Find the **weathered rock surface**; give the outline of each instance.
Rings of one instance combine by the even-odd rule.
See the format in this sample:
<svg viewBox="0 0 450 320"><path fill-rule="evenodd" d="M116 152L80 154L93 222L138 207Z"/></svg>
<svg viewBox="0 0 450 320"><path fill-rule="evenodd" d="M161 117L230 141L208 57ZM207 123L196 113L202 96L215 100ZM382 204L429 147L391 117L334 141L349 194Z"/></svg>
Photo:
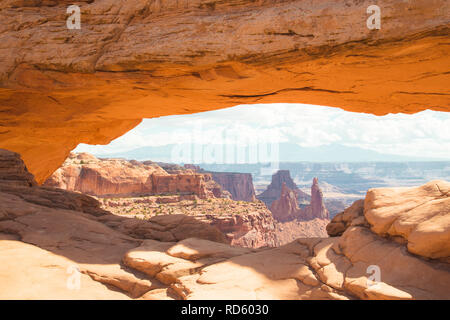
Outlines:
<svg viewBox="0 0 450 320"><path fill-rule="evenodd" d="M369 226L364 216L364 200L362 199L356 201L349 207L342 212L336 215L326 227L328 235L333 236L341 236L344 231L349 227L353 225L360 225Z"/></svg>
<svg viewBox="0 0 450 320"><path fill-rule="evenodd" d="M23 186L28 187L37 185L33 175L29 173L25 165L21 159L19 154L2 149L0 149L0 184L5 188L12 186Z"/></svg>
<svg viewBox="0 0 450 320"><path fill-rule="evenodd" d="M450 183L445 181L432 181L422 186L413 188L399 188L395 189L389 188L370 189L367 193L364 205L364 214L371 227L372 231L382 236L400 237L407 242L408 251L429 258L450 258Z"/></svg>
<svg viewBox="0 0 450 320"><path fill-rule="evenodd" d="M372 113L377 115L400 112L411 113L427 109L449 111L448 67L450 60L448 41L450 4L447 0L385 1L381 4L381 30L370 30L366 24L369 14L365 11L374 1L366 0L349 2L323 1L233 1L213 2L204 0L184 1L103 0L81 1L81 30L69 30L66 26L68 1L22 1L8 0L0 3L0 92L1 118L0 147L19 152L39 183L44 182L61 164L78 143L105 144L133 128L144 118L197 112L250 103L290 102L334 106L351 111Z"/></svg>
<svg viewBox="0 0 450 320"><path fill-rule="evenodd" d="M108 213L101 209L97 200L79 193L69 192L62 190L52 188L38 187L36 182L25 166L19 154L2 149L0 149L0 192L14 195L28 202L57 208L74 210L96 215L102 215Z"/></svg>
<svg viewBox="0 0 450 320"><path fill-rule="evenodd" d="M201 233L206 227L171 216L155 217L152 222L114 216L107 213L100 217L86 212L56 208L51 203L39 204L7 192L0 191L0 297L7 299L50 299L118 299L125 298L154 299L450 299L450 265L443 255L449 242L437 241L446 237L447 232L445 220L436 220L436 216L447 217L450 213L441 203L448 198L448 182L435 181L419 188L370 190L364 204L364 213L371 226L354 222L361 220L361 203L356 203L353 208L339 216L347 228L340 237L324 238L302 238L277 248L250 249L230 246L207 232ZM430 251L418 250L412 245L415 228L409 233L402 233L403 241L393 241L388 221L409 221L421 230L426 230ZM80 270L80 290L72 290L68 285L72 278L68 268ZM158 230L172 235L172 239L155 240L151 232ZM19 181L24 193L41 187L25 186ZM135 230L153 224L152 231L145 230L138 235ZM128 227L124 218L134 222ZM391 206L391 210L384 210L382 205ZM196 235L189 234L189 230L194 230ZM428 210L413 210L423 207ZM73 196L68 192L68 200Z"/></svg>
<svg viewBox="0 0 450 320"><path fill-rule="evenodd" d="M292 220L284 222L276 222L276 228L275 233L279 244L282 245L287 244L300 238L324 238L329 237L327 233L326 228L330 221L325 219L317 218L305 221L297 220Z"/></svg>
<svg viewBox="0 0 450 320"><path fill-rule="evenodd" d="M79 278L74 278L72 282L70 277L77 276L76 265L73 261L64 257L23 242L10 235L0 233L0 299L33 299L37 300L46 299L78 299L82 300L87 299L103 300L114 299L129 299L129 297L123 293L110 290L102 284L92 279L87 275L83 274L79 274Z"/></svg>
<svg viewBox="0 0 450 320"><path fill-rule="evenodd" d="M217 228L227 237L231 245L249 248L272 247L279 246L280 242L276 233L276 228L277 224L269 210L265 209L256 209L258 210L246 212L245 214L233 214L231 211L229 214L221 215L201 215L196 217L197 219Z"/></svg>
<svg viewBox="0 0 450 320"><path fill-rule="evenodd" d="M122 195L144 193L152 193L155 188L153 184L153 175L168 175L163 169L156 165L145 165L135 161L129 161L121 159L98 159L92 155L85 153L77 154L71 153L61 167L52 174L43 185L68 190L81 192L87 194L99 196L106 195Z"/></svg>
<svg viewBox="0 0 450 320"><path fill-rule="evenodd" d="M118 230L122 233L128 234L137 238L146 239L154 239L165 242L179 241L191 237L196 237L202 239L207 239L222 243L228 243L226 236L216 228L193 217L180 214L166 215L156 216L144 221L139 219L130 218L111 215L106 215L98 219L111 228Z"/></svg>

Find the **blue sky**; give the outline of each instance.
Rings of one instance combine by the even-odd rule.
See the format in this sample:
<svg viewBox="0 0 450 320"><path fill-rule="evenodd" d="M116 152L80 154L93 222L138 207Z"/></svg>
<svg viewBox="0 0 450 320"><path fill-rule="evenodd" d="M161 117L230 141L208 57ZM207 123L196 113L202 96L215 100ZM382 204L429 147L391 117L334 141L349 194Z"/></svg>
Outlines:
<svg viewBox="0 0 450 320"><path fill-rule="evenodd" d="M253 139L259 142L276 143L295 143L302 147L320 147L334 145L356 147L385 154L418 157L427 157L439 159L450 160L450 113L426 111L411 115L401 114L391 114L379 117L373 115L349 112L336 108L298 104L261 104L259 105L242 105L231 108L195 114L146 119L136 128L115 140L106 146L93 146L81 144L74 150L78 152L88 152L98 155L106 155L147 146L160 146L177 143L222 144L246 144Z"/></svg>

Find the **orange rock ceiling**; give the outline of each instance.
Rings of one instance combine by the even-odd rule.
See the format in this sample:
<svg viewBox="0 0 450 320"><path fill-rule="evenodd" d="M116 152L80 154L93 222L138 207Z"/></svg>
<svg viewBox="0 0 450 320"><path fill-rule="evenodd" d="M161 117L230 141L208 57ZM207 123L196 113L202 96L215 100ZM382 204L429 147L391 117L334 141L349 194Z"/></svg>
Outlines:
<svg viewBox="0 0 450 320"><path fill-rule="evenodd" d="M106 144L135 127L144 118L199 112L243 104L266 103L304 103L337 107L350 111L383 115L389 113L413 113L428 109L450 112L450 27L450 2L445 0L387 1L313 1L272 1L136 0L102 0L74 2L81 6L81 30L67 30L66 23L68 1L37 0L33 1L5 0L0 3L0 136L0 147L19 152L38 182L43 182L64 160L79 143ZM381 30L368 30L366 7L377 3L381 9Z"/></svg>

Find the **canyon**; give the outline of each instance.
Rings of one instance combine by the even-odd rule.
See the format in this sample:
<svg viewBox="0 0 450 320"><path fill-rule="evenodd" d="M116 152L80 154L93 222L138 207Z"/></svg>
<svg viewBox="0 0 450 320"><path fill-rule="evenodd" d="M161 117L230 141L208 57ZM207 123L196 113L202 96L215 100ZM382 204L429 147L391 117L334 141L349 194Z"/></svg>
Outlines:
<svg viewBox="0 0 450 320"><path fill-rule="evenodd" d="M213 180L217 182L224 189L230 192L233 200L242 201L255 201L256 197L251 174L243 173L212 172L211 173Z"/></svg>
<svg viewBox="0 0 450 320"><path fill-rule="evenodd" d="M278 198L269 209L256 199L251 174L208 172L197 166L188 164L183 166L175 164L155 162L149 160L141 161L112 158L97 158L87 153L72 153L63 164L43 185L96 196L103 209L118 215L146 219L161 215L173 215L180 214L187 215L216 227L225 235L231 245L237 245L254 248L279 246L299 237L327 236L325 229L329 217L317 179L312 180L311 197L296 189L304 199L310 198L311 202L299 209L296 199L287 199L284 180L295 187L288 171L279 171L272 176L273 182L266 193ZM276 190L280 183L284 184L282 190ZM299 221L286 223L293 220Z"/></svg>
<svg viewBox="0 0 450 320"><path fill-rule="evenodd" d="M189 164L185 164L184 167L196 171L194 172L210 174L213 180L221 186L225 190L229 192L232 199L239 201L256 201L255 188L254 190L252 175L247 173L233 172L220 172L204 170L200 166L196 165Z"/></svg>
<svg viewBox="0 0 450 320"><path fill-rule="evenodd" d="M449 182L436 180L419 187L369 189L365 198L334 217L327 227L330 238L300 238L277 248L246 248L230 245L225 237L217 228L186 215L177 214L153 217L147 220L119 216L102 209L99 202L92 197L75 192L37 185L18 154L0 149L0 280L0 297L4 299L48 299L52 298L95 299L344 299L449 299L450 275L450 186ZM68 285L68 270L77 275L81 284L78 289ZM375 265L381 272L381 278L374 281L368 268Z"/></svg>
<svg viewBox="0 0 450 320"><path fill-rule="evenodd" d="M203 172L194 166L181 166L174 164L118 159L99 159L88 153L72 153L55 173L46 180L43 186L68 190L94 196L100 201L101 208L121 216L135 217L146 219L161 215L186 215L217 228L225 237L230 244L253 248L278 246L280 243L275 232L276 224L270 211L262 204L255 202L253 186L251 182L251 175L231 175L232 179L227 179L229 174ZM234 192L234 197L238 199L245 198L250 195L249 202L231 200L232 195L212 179L218 176L222 178L221 182L231 182L226 185Z"/></svg>
<svg viewBox="0 0 450 320"><path fill-rule="evenodd" d="M81 30L67 30L67 1L31 1L7 0L0 3L0 96L1 114L0 147L20 153L38 183L42 183L58 168L79 143L106 144L138 125L143 118L199 112L243 104L264 103L303 103L338 107L348 111L383 115L389 113L413 113L428 109L448 112L449 78L449 2L444 0L403 2L387 0L382 5L382 29L368 30L366 9L374 3L368 0L350 2L289 0L285 1L242 1L210 2L201 0L189 1L191 6L159 11L153 7L152 2L136 0L109 0L81 1Z"/></svg>
<svg viewBox="0 0 450 320"><path fill-rule="evenodd" d="M450 184L444 176L423 181L429 175L387 189L376 175L383 165L354 165L341 170L355 179L348 185L357 200L329 220L318 218L305 221L286 217L320 198L318 187L310 197L306 192L313 177L333 183L312 171L302 176L309 164L297 165L297 172L285 167L303 185L291 185L287 176L278 178L262 197L266 206L289 210L279 215L288 220L279 224L262 202L239 202L210 176L163 164L112 160L105 167L86 157L57 172L78 144L107 144L137 126L145 118L186 114L257 103L301 103L334 107L348 111L384 115L390 113L415 113L425 110L449 112L450 2L445 0L387 1L380 3L382 26L378 31L367 28L367 9L373 1L232 0L228 1L193 0L183 5L156 6L154 1L128 0L75 1L81 8L81 30L68 30L66 22L68 1L40 0L8 0L0 2L0 131L0 299L406 299L450 299ZM285 230L303 229L307 237L281 238ZM125 200L138 207L134 214L124 214ZM312 223L322 230L320 235L313 236L305 223ZM109 167L123 173L118 181L111 180ZM88 189L76 185L81 173ZM110 194L126 195L127 200L110 198ZM326 217L322 204L314 208ZM368 271L379 270L379 279ZM325 176L331 171L315 170ZM401 172L409 177L409 167Z"/></svg>

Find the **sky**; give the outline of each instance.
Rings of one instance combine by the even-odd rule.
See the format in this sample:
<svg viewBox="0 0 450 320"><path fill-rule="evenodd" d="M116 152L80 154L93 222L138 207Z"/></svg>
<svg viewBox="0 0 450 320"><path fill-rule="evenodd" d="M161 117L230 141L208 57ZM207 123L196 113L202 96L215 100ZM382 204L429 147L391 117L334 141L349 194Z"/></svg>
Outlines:
<svg viewBox="0 0 450 320"><path fill-rule="evenodd" d="M423 157L450 160L450 113L432 111L428 110L411 115L403 114L389 114L381 117L368 114L350 112L337 108L299 104L261 104L257 105L242 105L230 108L194 114L162 117L143 120L139 126L105 146L80 144L74 152L87 152L100 156L122 152L148 146L160 146L179 143L213 144L240 144L245 145L257 141L257 143L293 143L303 147L312 147L319 148L327 146L339 145L375 151L383 154L416 157Z"/></svg>

